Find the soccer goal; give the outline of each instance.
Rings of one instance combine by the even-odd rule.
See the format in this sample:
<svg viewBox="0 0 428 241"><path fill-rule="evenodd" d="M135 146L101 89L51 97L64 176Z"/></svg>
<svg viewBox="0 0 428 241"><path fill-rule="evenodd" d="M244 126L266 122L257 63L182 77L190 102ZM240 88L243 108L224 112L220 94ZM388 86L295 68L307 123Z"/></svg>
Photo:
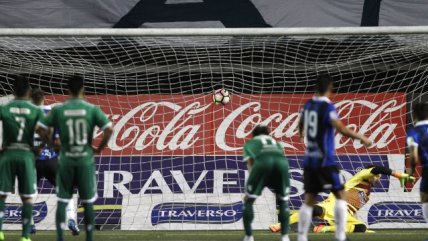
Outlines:
<svg viewBox="0 0 428 241"><path fill-rule="evenodd" d="M143 230L242 229L242 201L246 175L246 165L242 158L242 147L254 126L261 123L268 125L274 138L282 142L290 163L292 182L290 206L293 211L301 206L303 190L302 163L304 144L300 142L297 133L299 113L304 102L313 96L314 80L319 73L328 73L335 82L335 93L332 99L342 120L351 128L369 136L375 145L367 149L359 142L336 135L337 160L345 178L349 179L352 175L369 165L380 165L401 171L405 171L405 131L413 125L411 113L412 103L427 100L428 66L428 27L381 28L253 29L0 29L0 66L1 96L3 103L11 98L11 78L17 74L29 76L33 86L41 87L47 94L47 104L55 104L66 100L65 79L75 74L84 75L88 101L101 107L115 124L115 131L107 149L96 160L98 176L97 224L125 230ZM371 228L416 228L425 227L418 199L418 184L401 188L397 179L384 176L372 190L370 197L356 215ZM56 199L52 188L46 180L39 184L39 192L34 211L36 225L41 229L54 229ZM266 189L256 202L254 228L264 229L277 220L275 195ZM19 198L13 195L8 201L6 227L11 229L20 228ZM230 102L225 105L215 105L212 94L222 87L230 93Z"/></svg>

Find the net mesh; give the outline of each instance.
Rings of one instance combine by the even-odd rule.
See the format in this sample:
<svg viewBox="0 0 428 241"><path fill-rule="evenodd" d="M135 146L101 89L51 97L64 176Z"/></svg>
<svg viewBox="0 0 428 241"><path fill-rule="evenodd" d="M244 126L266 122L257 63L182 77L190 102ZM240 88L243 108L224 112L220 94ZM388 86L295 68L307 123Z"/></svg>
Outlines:
<svg viewBox="0 0 428 241"><path fill-rule="evenodd" d="M302 159L304 148L297 135L297 123L300 109L312 95L315 77L321 73L328 73L335 81L335 94L333 99L344 123L354 129L369 136L376 144L370 148L365 148L357 141L353 141L336 134L336 145L339 166L347 179L369 164L381 165L401 171L405 169L405 132L412 124L411 108L413 103L426 100L428 51L427 35L413 35L268 36L258 37L243 36L151 37L0 37L0 77L3 102L10 99L12 77L17 74L28 76L34 86L41 87L47 94L47 104L58 103L66 99L66 79L74 74L84 75L88 101L101 107L115 124L115 133L106 151L96 159L98 175L97 225L110 225L114 228L129 229L242 229L242 199L247 171L241 156L242 144L249 138L252 127L260 123L268 124L274 137L282 142L290 162L291 188L290 208L297 211L303 198ZM365 200L356 217L373 228L407 228L422 227L423 220L418 202L417 187L402 188L394 178L382 177L380 182L373 188L370 200ZM54 229L55 191L45 179L38 184L40 194L36 202L36 222L40 229ZM255 228L262 229L276 221L275 196L266 189L263 196L256 203ZM224 106L213 104L212 92L223 87L231 93L231 102ZM9 199L8 228L19 228L19 215L13 216L18 197L13 196Z"/></svg>

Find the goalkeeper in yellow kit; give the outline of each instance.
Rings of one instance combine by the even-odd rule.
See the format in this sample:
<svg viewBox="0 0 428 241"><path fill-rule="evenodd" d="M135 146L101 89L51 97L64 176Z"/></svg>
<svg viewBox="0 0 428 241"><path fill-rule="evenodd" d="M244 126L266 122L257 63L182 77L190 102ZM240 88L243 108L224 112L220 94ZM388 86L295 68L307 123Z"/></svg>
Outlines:
<svg viewBox="0 0 428 241"><path fill-rule="evenodd" d="M346 232L350 233L353 232L367 232L367 225L356 217L356 212L364 206L368 201L370 197L371 189L373 187L378 183L382 175L393 176L400 180L402 186L407 182L414 182L415 178L404 173L398 172L382 166L368 166L368 167L358 172L349 180L345 183L346 198L348 205L348 212L346 226ZM334 232L336 228L334 222L334 210L335 198L333 194L330 194L326 200L316 205L313 210L313 216L325 221L328 225L319 225L314 227L314 232L317 233ZM290 225L298 222L299 218L299 213L297 212L290 216ZM279 232L282 226L278 223L270 226L269 229L273 232Z"/></svg>

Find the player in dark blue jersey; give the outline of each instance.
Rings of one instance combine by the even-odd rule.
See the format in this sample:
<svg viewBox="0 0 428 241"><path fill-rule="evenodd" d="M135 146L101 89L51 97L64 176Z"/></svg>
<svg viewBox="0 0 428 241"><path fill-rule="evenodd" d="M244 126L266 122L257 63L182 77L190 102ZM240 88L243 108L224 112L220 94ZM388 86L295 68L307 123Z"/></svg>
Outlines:
<svg viewBox="0 0 428 241"><path fill-rule="evenodd" d="M304 179L305 199L299 212L300 217L298 227L298 241L307 241L309 227L312 220L312 213L318 193L327 190L331 190L336 198L335 208L336 240L341 241L346 241L345 227L347 217L347 205L344 195L344 181L340 174L336 165L334 137L334 133L335 129L343 135L355 139L361 140L364 145L368 146L372 144L368 138L353 131L348 128L340 121L335 107L328 98L332 95L333 83L329 76L319 76L316 83L316 92L314 97L305 104L300 118L299 127L299 132L301 140L306 139L306 149L304 161Z"/></svg>
<svg viewBox="0 0 428 241"><path fill-rule="evenodd" d="M58 153L50 147L48 145L44 145L40 137L36 134L34 138L34 146L39 148L38 155L36 158L37 184L44 176L51 184L51 185L56 186L56 178L58 166ZM73 235L79 235L80 231L77 225L76 218L76 213L73 202L69 202L67 209L68 222L68 226L71 231ZM32 100L34 105L40 106L45 114L46 114L51 110L51 106L44 106L44 93L40 88L32 89ZM52 140L58 140L59 135L57 131L52 131ZM35 225L33 223L31 233L35 233L36 231Z"/></svg>
<svg viewBox="0 0 428 241"><path fill-rule="evenodd" d="M419 162L423 166L422 173L422 179L420 185L420 197L422 205L423 215L427 223L428 221L428 103L419 103L414 106L413 111L413 118L417 121L414 128L408 131L406 140L409 151L412 166L410 175L412 175L415 171L416 164Z"/></svg>

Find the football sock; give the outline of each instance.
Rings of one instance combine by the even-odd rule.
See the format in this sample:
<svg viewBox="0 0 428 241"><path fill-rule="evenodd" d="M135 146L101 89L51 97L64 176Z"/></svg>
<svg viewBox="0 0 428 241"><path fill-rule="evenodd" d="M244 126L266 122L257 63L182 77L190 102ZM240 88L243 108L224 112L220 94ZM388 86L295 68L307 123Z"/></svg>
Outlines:
<svg viewBox="0 0 428 241"><path fill-rule="evenodd" d="M22 211L22 237L28 238L29 236L30 230L31 232L32 219L33 203L28 203L24 202L23 204Z"/></svg>
<svg viewBox="0 0 428 241"><path fill-rule="evenodd" d="M290 241L288 234L284 235L282 235L281 240L282 241Z"/></svg>
<svg viewBox="0 0 428 241"><path fill-rule="evenodd" d="M66 209L66 214L67 220L73 219L71 220L77 221L75 209L73 200L70 200L70 201L67 206Z"/></svg>
<svg viewBox="0 0 428 241"><path fill-rule="evenodd" d="M428 203L422 203L422 209L424 218L427 223L428 223Z"/></svg>
<svg viewBox="0 0 428 241"><path fill-rule="evenodd" d="M253 207L253 202L245 201L244 204L244 208L243 221L244 225L245 233L247 236L252 236L252 231L251 224L253 220L254 216Z"/></svg>
<svg viewBox="0 0 428 241"><path fill-rule="evenodd" d="M313 207L311 207L303 203L300 209L299 213L300 219L299 217L298 228L298 241L307 241L308 239L308 233L309 229L312 219L312 215Z"/></svg>
<svg viewBox="0 0 428 241"><path fill-rule="evenodd" d="M67 204L68 203L60 202L59 200L57 207L56 218L56 222L57 240L59 241L63 240L64 236L64 230L66 225L65 222L66 216L65 212Z"/></svg>
<svg viewBox="0 0 428 241"><path fill-rule="evenodd" d="M290 211L288 206L288 202L284 201L280 201L279 206L279 213L278 218L281 224L281 234L284 235L288 234L289 232L289 223L290 219L289 217Z"/></svg>
<svg viewBox="0 0 428 241"><path fill-rule="evenodd" d="M1 200L0 201L0 231L2 231L2 227L3 221L5 214L5 199Z"/></svg>
<svg viewBox="0 0 428 241"><path fill-rule="evenodd" d="M336 226L336 230L335 235L336 239L340 241L344 241L346 238L345 228L346 224L347 214L347 203L345 200L337 199L335 204L334 215L335 222Z"/></svg>
<svg viewBox="0 0 428 241"><path fill-rule="evenodd" d="M83 204L84 210L84 217L86 232L86 241L92 241L93 239L93 233L95 225L93 224L95 223L94 218L94 210L93 203L85 203Z"/></svg>

